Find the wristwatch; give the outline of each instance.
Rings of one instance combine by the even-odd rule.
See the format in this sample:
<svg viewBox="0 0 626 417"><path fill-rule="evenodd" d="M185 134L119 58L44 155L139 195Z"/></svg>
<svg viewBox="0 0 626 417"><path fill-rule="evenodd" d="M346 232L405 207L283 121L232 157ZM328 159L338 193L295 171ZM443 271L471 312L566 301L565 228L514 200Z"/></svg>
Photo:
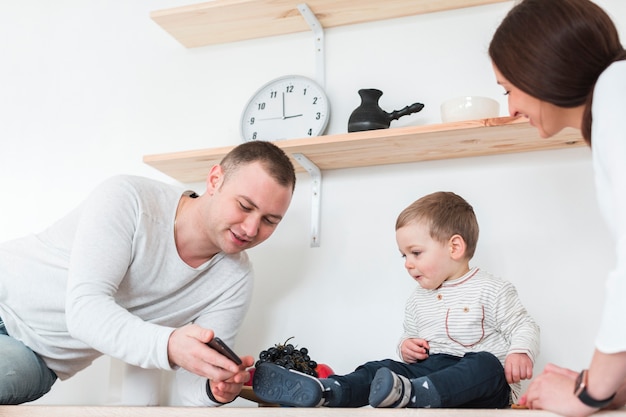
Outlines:
<svg viewBox="0 0 626 417"><path fill-rule="evenodd" d="M577 378L574 393L582 403L590 407L597 408L602 408L608 405L612 401L616 394L616 392L608 398L603 400L597 400L593 398L587 393L587 388L588 372L585 368L585 370L581 371Z"/></svg>

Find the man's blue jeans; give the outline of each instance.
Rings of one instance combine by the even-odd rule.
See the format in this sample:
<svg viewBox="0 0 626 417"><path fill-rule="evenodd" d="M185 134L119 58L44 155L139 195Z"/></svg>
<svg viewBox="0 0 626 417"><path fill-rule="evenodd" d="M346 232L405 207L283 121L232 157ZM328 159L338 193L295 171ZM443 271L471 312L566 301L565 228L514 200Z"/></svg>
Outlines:
<svg viewBox="0 0 626 417"><path fill-rule="evenodd" d="M410 364L389 359L377 361L368 362L360 366L352 373L342 376L335 376L329 377L340 382L342 391L340 404L331 404L338 407L359 407L368 405L370 386L376 372L380 367L386 367L398 374L405 376L410 379L427 376L431 381L441 397L442 408L508 408L510 401L510 388L506 380L503 367L500 362L493 354L486 352L467 353L463 358L444 354L434 354L425 360Z"/></svg>
<svg viewBox="0 0 626 417"><path fill-rule="evenodd" d="M4 323L0 317L0 404L19 404L36 400L45 394L49 392L57 377L55 373L49 369L41 358L29 348L19 341L8 335Z"/></svg>

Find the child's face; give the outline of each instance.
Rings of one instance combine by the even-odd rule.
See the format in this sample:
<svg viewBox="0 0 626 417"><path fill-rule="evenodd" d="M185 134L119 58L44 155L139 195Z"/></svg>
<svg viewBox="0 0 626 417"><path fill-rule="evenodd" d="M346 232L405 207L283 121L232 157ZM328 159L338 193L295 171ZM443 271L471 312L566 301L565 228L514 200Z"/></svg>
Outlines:
<svg viewBox="0 0 626 417"><path fill-rule="evenodd" d="M451 249L449 243L442 243L433 239L430 235L430 231L428 226L422 222L411 222L396 231L396 238L399 249L405 260L405 267L410 275L423 288L432 290L440 287L443 282L449 279L453 279L461 276L457 276L458 265L451 257Z"/></svg>

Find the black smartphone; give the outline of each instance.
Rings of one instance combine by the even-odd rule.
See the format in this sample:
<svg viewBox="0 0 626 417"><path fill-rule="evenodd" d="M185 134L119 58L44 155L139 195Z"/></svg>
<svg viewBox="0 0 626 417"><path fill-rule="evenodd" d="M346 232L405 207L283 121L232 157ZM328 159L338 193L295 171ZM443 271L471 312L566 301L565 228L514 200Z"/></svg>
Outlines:
<svg viewBox="0 0 626 417"><path fill-rule="evenodd" d="M217 351L221 354L225 356L238 365L242 365L242 361L237 354L235 354L219 337L215 337L207 343L210 347Z"/></svg>

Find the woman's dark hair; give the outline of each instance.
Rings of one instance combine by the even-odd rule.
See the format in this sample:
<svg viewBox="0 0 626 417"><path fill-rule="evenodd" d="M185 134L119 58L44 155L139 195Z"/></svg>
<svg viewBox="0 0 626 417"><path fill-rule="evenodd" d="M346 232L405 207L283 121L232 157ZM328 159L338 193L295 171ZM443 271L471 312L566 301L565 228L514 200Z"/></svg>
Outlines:
<svg viewBox="0 0 626 417"><path fill-rule="evenodd" d="M531 96L558 106L568 108L586 105L582 125L582 134L587 143L591 146L591 106L595 84L602 72L613 62L626 59L626 54L615 25L605 11L589 0L521 0L507 15L496 30L489 47L489 52L492 62L510 83Z"/></svg>

